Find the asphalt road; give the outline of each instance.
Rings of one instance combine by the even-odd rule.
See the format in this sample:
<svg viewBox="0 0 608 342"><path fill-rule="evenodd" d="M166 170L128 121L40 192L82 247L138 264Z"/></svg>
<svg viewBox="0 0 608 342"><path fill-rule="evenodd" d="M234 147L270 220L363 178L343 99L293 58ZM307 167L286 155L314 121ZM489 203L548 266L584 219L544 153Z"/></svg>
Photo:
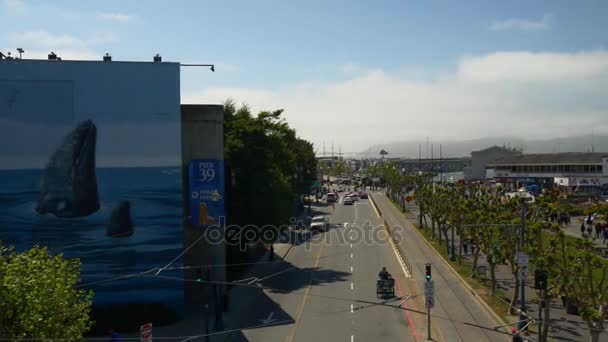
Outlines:
<svg viewBox="0 0 608 342"><path fill-rule="evenodd" d="M510 341L512 337L504 333L509 332L510 327L496 328L505 324L497 320L471 291L433 249L428 246L412 225L390 201L382 192L374 192L374 198L383 216L400 237L399 245L404 252L406 259L410 261L413 276L417 281L413 286L422 285L425 274L425 263L432 263L432 276L435 283L435 306L432 311L432 318L439 333L433 338L440 341Z"/></svg>
<svg viewBox="0 0 608 342"><path fill-rule="evenodd" d="M285 342L304 341L424 341L427 337L427 318L423 295L424 265L428 262L432 263L436 294L432 317L431 335L434 341L506 341L511 337L491 330L500 324L460 281L435 252L430 249L414 231L407 221L401 222L402 216L382 194L376 193L377 202L384 216L380 218L370 200L364 199L351 206L340 203L333 206L317 208L317 214L324 212L331 214L332 226L329 231L311 235L304 234L283 260L277 263L265 264L256 267L252 287L240 287L231 306L238 309L245 318L234 325L235 333L229 334L228 341L281 341ZM396 300L383 301L376 298L376 283L377 275L382 266L386 266L396 280ZM387 240L383 223L384 218L401 234L399 245L411 267L411 272L398 257L394 248Z"/></svg>
<svg viewBox="0 0 608 342"><path fill-rule="evenodd" d="M416 294L408 290L411 281L399 262L393 249L385 238L384 229L369 200L363 199L351 206L337 203L334 210L331 206L321 209L331 214L332 226L329 231L316 234L292 248L284 262L266 273L255 275L260 281L255 283L267 288L261 293L253 288L246 296L248 303L244 308L250 321L239 323L252 328L242 330L237 334L232 336L231 341L371 341L375 340L394 341L413 341L422 340L421 331L425 329L425 316L402 308L423 307L421 295L412 299L383 301L376 298L376 278L382 266L386 266L396 280L396 296L407 296ZM383 243L370 242L372 233L376 233L377 239L384 239Z"/></svg>

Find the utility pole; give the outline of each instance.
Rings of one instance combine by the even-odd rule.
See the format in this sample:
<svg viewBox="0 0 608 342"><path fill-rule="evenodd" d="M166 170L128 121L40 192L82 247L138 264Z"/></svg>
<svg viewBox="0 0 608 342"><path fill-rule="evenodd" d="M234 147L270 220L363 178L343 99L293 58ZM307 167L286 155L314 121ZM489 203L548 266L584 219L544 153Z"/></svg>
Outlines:
<svg viewBox="0 0 608 342"><path fill-rule="evenodd" d="M422 168L421 153L421 144L419 144L419 166L418 164L419 168L419 171L422 172Z"/></svg>
<svg viewBox="0 0 608 342"><path fill-rule="evenodd" d="M519 189L519 193L521 202L521 222L518 247L519 251L518 256L518 266L520 269L525 268L527 269L528 264L527 256L524 258L525 255L523 249L524 245L525 231L526 205L526 194L523 188ZM520 296L520 311L518 329L520 333L526 325L527 318L525 313L526 309L525 298L525 277L519 276Z"/></svg>
<svg viewBox="0 0 608 342"><path fill-rule="evenodd" d="M431 315L430 313L431 309L434 305L434 281L430 278L432 278L431 271L431 264L426 262L425 269L425 277L426 281L424 282L425 296L425 305L427 309L427 340L432 342L431 329Z"/></svg>
<svg viewBox="0 0 608 342"><path fill-rule="evenodd" d="M442 151L442 144L439 145L440 149L440 182L442 186L443 184L443 168Z"/></svg>
<svg viewBox="0 0 608 342"><path fill-rule="evenodd" d="M431 144L431 176L432 188L433 194L435 193L435 189L434 172L434 146L435 145Z"/></svg>

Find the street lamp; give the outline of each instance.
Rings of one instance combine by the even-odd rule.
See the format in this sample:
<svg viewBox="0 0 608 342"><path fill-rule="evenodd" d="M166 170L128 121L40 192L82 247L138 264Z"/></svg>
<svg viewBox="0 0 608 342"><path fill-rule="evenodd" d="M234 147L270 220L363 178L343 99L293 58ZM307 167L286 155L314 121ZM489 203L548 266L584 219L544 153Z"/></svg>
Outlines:
<svg viewBox="0 0 608 342"><path fill-rule="evenodd" d="M423 221L422 215L423 211L422 204L417 200L415 201L418 203L419 209L419 215L418 213L419 219L419 228L422 229L422 219ZM423 173L422 170L419 170L418 172L418 176L420 177L418 185L419 187L422 187L422 177ZM416 189L420 192L420 188Z"/></svg>
<svg viewBox="0 0 608 342"><path fill-rule="evenodd" d="M518 188L518 196L520 200L521 206L521 222L520 229L518 250L519 250L518 256L523 254L524 238L525 227L526 207L526 200L528 196L528 190L524 187ZM520 288L520 314L518 327L518 331L521 331L526 325L526 320L527 320L525 312L526 308L525 301L525 279L518 275L518 279ZM527 265L520 265L518 260L518 266L520 269L524 267L527 268Z"/></svg>

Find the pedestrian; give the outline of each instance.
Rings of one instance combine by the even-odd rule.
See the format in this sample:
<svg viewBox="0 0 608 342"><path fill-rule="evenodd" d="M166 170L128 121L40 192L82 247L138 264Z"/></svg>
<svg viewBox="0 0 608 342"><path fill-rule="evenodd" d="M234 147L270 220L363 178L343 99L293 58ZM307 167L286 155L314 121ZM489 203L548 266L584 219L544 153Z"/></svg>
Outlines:
<svg viewBox="0 0 608 342"><path fill-rule="evenodd" d="M111 337L111 342L123 342L123 339L121 335L113 329L110 329L109 333Z"/></svg>
<svg viewBox="0 0 608 342"><path fill-rule="evenodd" d="M583 223L585 222L581 223L580 229L582 237L586 236L585 235L585 223Z"/></svg>
<svg viewBox="0 0 608 342"><path fill-rule="evenodd" d="M608 228L604 227L602 235L603 235L603 244L607 244L606 243L608 240Z"/></svg>
<svg viewBox="0 0 608 342"><path fill-rule="evenodd" d="M587 231L589 238L592 238L592 224L588 224L587 227Z"/></svg>
<svg viewBox="0 0 608 342"><path fill-rule="evenodd" d="M468 241L469 240L465 239L463 241L463 247L464 255L467 255L468 253Z"/></svg>
<svg viewBox="0 0 608 342"><path fill-rule="evenodd" d="M595 233L596 239L599 239L600 238L601 228L601 224L600 222L596 222L594 229L595 227Z"/></svg>

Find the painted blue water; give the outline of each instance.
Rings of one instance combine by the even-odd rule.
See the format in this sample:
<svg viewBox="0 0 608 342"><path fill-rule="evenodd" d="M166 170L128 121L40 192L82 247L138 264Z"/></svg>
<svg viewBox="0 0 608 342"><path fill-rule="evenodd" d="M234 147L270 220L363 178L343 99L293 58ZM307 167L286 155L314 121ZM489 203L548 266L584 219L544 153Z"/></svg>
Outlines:
<svg viewBox="0 0 608 342"><path fill-rule="evenodd" d="M42 215L34 210L39 193L42 170L0 170L0 242L14 245L17 250L24 250L36 244L44 245L56 253L62 253L69 258L79 258L82 263L81 283L86 284L129 274L137 273L165 265L182 251L183 237L181 225L182 219L181 175L179 168L156 167L152 168L97 168L97 181L101 205L100 210L90 216L78 218L58 218L50 214ZM181 313L183 304L183 282L146 277L124 279L87 286L95 292L94 303L103 305L130 302L163 302ZM106 237L106 228L112 210L120 201L131 201L131 211L135 232L131 237L115 238ZM167 271L163 275L181 278L181 271ZM171 266L181 266L181 260Z"/></svg>

